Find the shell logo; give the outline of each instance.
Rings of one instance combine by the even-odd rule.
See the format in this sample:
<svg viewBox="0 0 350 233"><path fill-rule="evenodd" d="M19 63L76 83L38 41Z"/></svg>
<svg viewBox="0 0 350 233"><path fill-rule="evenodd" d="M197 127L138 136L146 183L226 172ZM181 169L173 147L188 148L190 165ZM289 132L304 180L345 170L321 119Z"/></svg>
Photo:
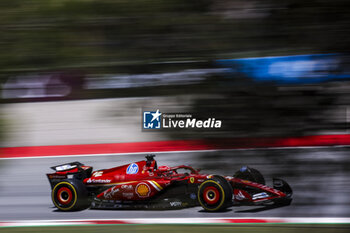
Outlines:
<svg viewBox="0 0 350 233"><path fill-rule="evenodd" d="M150 193L150 191L151 191L149 186L145 183L141 183L137 185L136 188L136 193L141 197L148 197Z"/></svg>

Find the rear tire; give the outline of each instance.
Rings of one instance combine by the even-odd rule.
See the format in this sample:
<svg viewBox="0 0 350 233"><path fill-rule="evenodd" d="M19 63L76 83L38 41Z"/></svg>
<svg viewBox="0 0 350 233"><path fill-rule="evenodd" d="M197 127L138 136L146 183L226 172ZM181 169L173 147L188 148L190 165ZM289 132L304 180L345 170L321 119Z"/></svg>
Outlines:
<svg viewBox="0 0 350 233"><path fill-rule="evenodd" d="M79 180L63 180L55 185L52 191L52 195L51 195L53 203L59 210L63 211L67 211L82 210L87 208L91 204L88 200L88 193L83 183Z"/></svg>
<svg viewBox="0 0 350 233"><path fill-rule="evenodd" d="M214 176L214 177L203 182L199 187L197 197L198 195L198 200L200 204L205 210L210 212L221 211L232 205L232 198L233 192L231 186L226 179L220 176Z"/></svg>

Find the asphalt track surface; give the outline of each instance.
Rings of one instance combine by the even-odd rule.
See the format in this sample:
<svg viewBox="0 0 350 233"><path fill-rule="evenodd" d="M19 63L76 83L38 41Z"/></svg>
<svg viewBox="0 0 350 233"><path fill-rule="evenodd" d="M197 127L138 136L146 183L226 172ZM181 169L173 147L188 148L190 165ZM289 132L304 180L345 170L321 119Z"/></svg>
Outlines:
<svg viewBox="0 0 350 233"><path fill-rule="evenodd" d="M258 169L264 175L268 185L271 185L272 177L279 177L285 179L292 186L294 193L294 199L292 205L273 209L266 209L259 207L234 207L225 212L215 213L204 212L201 207L197 207L179 210L145 211L135 210L131 211L125 210L88 210L73 212L60 212L54 208L50 198L50 186L45 174L51 171L49 167L67 162L79 161L96 169L108 168L143 159L143 155L132 155L128 154L99 156L23 159L0 160L0 221L15 220L42 220L65 219L101 219L124 218L150 218L225 217L350 217L350 211L350 149L345 147L327 148L274 149L244 150L234 150L203 152L169 152L157 154L158 165L190 165L202 169L202 173L210 174L231 175L243 165L248 165Z"/></svg>

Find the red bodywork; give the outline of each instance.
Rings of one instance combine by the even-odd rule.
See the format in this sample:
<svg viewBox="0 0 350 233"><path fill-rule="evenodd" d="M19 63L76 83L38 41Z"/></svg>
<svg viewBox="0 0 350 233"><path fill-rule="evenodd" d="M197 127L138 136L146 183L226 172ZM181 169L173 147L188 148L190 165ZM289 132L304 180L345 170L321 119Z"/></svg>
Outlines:
<svg viewBox="0 0 350 233"><path fill-rule="evenodd" d="M97 188L101 191L94 196L101 200L137 201L144 200L148 200L160 192L166 191L167 187L177 181L181 181L198 186L206 180L211 178L213 175L199 174L199 170L183 165L174 167L162 166L158 168L155 160L150 161L141 161L107 169L91 172L93 173L86 178L82 180L88 189ZM287 194L277 189L273 188L257 183L228 176L223 177L231 184L233 191L233 201L240 203L247 203L256 204L279 198L285 198ZM69 175L78 173L82 170L92 170L92 167L86 166L78 166L67 170L59 171L47 175L50 181L65 179L69 178ZM256 195L252 195L247 189L252 189L260 190ZM184 169L187 172L179 172Z"/></svg>
<svg viewBox="0 0 350 233"><path fill-rule="evenodd" d="M95 186L103 186L110 187L103 192L97 195L97 198L107 200L144 200L152 197L164 189L176 180L176 181L187 180L188 183L200 183L207 179L207 175L202 175L196 170L191 167L182 165L182 166L171 167L163 166L156 168L156 161L152 161L151 164L147 164L147 161L141 161L129 164L122 166L104 170L96 171L88 178L83 181L88 187ZM175 172L179 169L187 169L191 174L183 174ZM128 172L128 168L130 168L134 167L134 170Z"/></svg>

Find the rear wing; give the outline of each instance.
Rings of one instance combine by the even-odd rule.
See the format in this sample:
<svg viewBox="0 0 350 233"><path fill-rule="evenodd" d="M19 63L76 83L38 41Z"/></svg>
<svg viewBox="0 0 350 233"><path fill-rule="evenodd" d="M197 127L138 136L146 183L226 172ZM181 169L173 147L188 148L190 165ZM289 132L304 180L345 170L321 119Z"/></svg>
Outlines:
<svg viewBox="0 0 350 233"><path fill-rule="evenodd" d="M74 179L83 180L91 176L93 167L87 166L81 163L76 161L76 162L67 163L50 167L50 168L56 172L52 173L46 174L50 183L52 189L54 185L62 181L63 180L70 179Z"/></svg>
<svg viewBox="0 0 350 233"><path fill-rule="evenodd" d="M58 165L51 167L50 168L57 172L61 172L70 170L76 168L78 168L83 166L85 165L77 161L75 162L74 162Z"/></svg>

